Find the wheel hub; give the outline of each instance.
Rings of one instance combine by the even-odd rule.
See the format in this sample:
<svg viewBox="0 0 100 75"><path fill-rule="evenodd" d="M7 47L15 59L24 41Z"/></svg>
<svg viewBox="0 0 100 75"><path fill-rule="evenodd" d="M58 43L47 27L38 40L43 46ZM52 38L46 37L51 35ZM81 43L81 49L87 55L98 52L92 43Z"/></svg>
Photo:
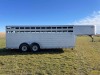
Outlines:
<svg viewBox="0 0 100 75"><path fill-rule="evenodd" d="M22 51L27 51L27 47L25 46L23 46L22 49Z"/></svg>
<svg viewBox="0 0 100 75"><path fill-rule="evenodd" d="M33 46L32 49L33 51L37 51L38 49L38 47L37 46Z"/></svg>

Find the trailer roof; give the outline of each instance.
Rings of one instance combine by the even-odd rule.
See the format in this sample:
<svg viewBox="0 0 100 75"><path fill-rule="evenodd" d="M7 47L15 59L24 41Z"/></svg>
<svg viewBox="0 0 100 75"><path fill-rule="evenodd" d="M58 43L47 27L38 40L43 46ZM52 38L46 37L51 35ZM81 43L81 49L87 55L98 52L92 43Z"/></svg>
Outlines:
<svg viewBox="0 0 100 75"><path fill-rule="evenodd" d="M56 27L61 26L59 27L71 26L96 26L94 25L7 25L8 28L8 26L11 27Z"/></svg>

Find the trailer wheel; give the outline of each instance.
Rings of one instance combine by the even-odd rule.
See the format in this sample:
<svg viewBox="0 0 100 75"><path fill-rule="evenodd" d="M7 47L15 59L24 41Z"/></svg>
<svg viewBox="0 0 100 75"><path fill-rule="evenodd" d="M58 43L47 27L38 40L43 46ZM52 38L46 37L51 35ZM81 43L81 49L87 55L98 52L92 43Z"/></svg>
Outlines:
<svg viewBox="0 0 100 75"><path fill-rule="evenodd" d="M32 43L31 46L31 50L32 52L36 52L40 50L40 48L39 44L35 43Z"/></svg>
<svg viewBox="0 0 100 75"><path fill-rule="evenodd" d="M30 48L28 44L26 43L22 43L19 47L20 51L23 52L27 52L29 49Z"/></svg>

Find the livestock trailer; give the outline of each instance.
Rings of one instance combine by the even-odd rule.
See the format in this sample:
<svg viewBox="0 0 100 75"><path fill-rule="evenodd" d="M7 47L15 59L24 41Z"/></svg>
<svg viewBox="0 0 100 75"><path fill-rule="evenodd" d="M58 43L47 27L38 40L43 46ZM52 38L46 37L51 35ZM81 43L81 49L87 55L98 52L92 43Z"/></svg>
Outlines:
<svg viewBox="0 0 100 75"><path fill-rule="evenodd" d="M38 51L40 49L45 49L60 48L74 48L76 40L76 36L79 35L95 35L95 25L41 25L39 26L6 26L6 49L19 49L21 51L25 52L29 50L33 51L34 52Z"/></svg>

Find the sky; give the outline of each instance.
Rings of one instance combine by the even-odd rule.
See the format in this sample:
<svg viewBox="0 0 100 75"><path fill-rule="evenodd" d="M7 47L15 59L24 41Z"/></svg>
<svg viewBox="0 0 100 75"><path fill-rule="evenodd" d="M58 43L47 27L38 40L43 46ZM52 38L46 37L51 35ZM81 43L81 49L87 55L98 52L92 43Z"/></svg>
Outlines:
<svg viewBox="0 0 100 75"><path fill-rule="evenodd" d="M97 24L95 25L100 26L100 0L0 0L0 32L5 31L5 26L8 25L59 25L76 24ZM98 32L100 32L99 28L98 27Z"/></svg>

